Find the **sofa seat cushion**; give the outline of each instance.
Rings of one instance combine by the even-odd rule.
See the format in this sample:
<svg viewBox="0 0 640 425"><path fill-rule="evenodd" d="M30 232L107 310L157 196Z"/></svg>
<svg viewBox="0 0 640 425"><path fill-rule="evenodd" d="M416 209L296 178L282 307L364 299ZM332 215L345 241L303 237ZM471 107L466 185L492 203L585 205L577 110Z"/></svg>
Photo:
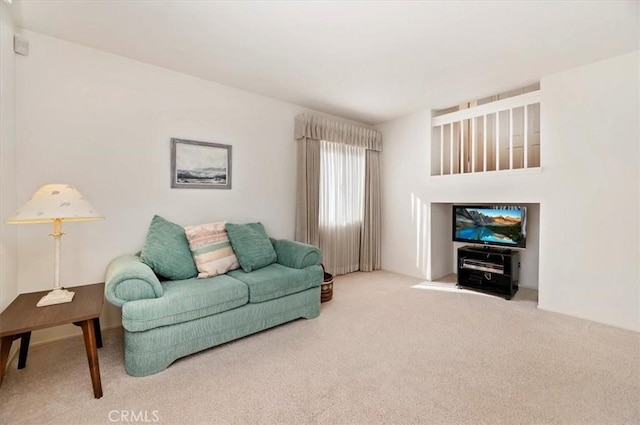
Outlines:
<svg viewBox="0 0 640 425"><path fill-rule="evenodd" d="M247 273L239 269L227 273L229 275L245 283L249 289L249 303L258 303L282 297L288 295L306 290L313 287L320 286L323 279L323 270L319 265L298 269L290 268L280 264L275 263L263 268Z"/></svg>
<svg viewBox="0 0 640 425"><path fill-rule="evenodd" d="M183 280L161 282L165 293L159 298L139 300L125 303L122 308L122 322L125 329L132 332L137 332L188 321L226 311L247 304L249 295L247 284L227 275L220 275L212 278L202 279L194 278Z"/></svg>

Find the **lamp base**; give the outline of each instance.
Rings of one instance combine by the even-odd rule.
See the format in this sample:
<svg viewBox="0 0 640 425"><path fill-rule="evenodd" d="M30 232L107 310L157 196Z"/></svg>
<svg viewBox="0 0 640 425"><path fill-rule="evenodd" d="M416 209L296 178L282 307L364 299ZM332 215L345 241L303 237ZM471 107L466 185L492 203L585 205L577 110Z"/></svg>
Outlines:
<svg viewBox="0 0 640 425"><path fill-rule="evenodd" d="M73 298L75 293L64 289L54 289L46 295L40 299L41 300L37 303L37 307L59 304L64 303L71 302Z"/></svg>

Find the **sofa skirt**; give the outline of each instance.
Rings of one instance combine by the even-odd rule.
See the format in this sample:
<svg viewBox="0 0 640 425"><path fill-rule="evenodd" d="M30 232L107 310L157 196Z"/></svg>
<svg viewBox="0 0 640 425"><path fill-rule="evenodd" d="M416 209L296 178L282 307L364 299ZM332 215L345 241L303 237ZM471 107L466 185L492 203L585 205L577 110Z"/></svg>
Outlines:
<svg viewBox="0 0 640 425"><path fill-rule="evenodd" d="M320 314L320 287L317 286L301 292L256 304L249 303L231 310L189 321L139 332L124 331L125 369L129 375L138 377L151 375L165 369L176 360L185 356L300 318L312 319Z"/></svg>

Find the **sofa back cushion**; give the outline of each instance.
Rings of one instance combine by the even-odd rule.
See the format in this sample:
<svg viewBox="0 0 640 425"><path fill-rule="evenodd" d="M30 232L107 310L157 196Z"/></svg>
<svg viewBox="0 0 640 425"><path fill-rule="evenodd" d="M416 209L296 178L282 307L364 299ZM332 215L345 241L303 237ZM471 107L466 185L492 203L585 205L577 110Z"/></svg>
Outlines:
<svg viewBox="0 0 640 425"><path fill-rule="evenodd" d="M233 249L244 272L248 273L252 271L265 267L273 263L278 259L274 248L262 224L258 223L239 224L227 223L226 228Z"/></svg>
<svg viewBox="0 0 640 425"><path fill-rule="evenodd" d="M144 245L140 254L141 261L149 266L156 274L172 280L188 279L196 276L198 271L195 265L183 227L168 221L156 214L152 219Z"/></svg>
<svg viewBox="0 0 640 425"><path fill-rule="evenodd" d="M226 222L216 222L192 226L185 226L185 232L194 261L198 271L198 278L207 278L222 274L240 267L236 256L231 245L225 226Z"/></svg>

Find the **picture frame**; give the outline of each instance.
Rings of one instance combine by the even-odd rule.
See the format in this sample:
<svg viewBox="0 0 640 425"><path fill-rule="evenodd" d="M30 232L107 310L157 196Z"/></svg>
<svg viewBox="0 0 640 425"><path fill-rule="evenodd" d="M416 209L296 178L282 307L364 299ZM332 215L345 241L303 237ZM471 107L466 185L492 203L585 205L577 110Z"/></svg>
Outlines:
<svg viewBox="0 0 640 425"><path fill-rule="evenodd" d="M223 144L171 138L171 188L214 189L231 189L232 167L232 146Z"/></svg>

